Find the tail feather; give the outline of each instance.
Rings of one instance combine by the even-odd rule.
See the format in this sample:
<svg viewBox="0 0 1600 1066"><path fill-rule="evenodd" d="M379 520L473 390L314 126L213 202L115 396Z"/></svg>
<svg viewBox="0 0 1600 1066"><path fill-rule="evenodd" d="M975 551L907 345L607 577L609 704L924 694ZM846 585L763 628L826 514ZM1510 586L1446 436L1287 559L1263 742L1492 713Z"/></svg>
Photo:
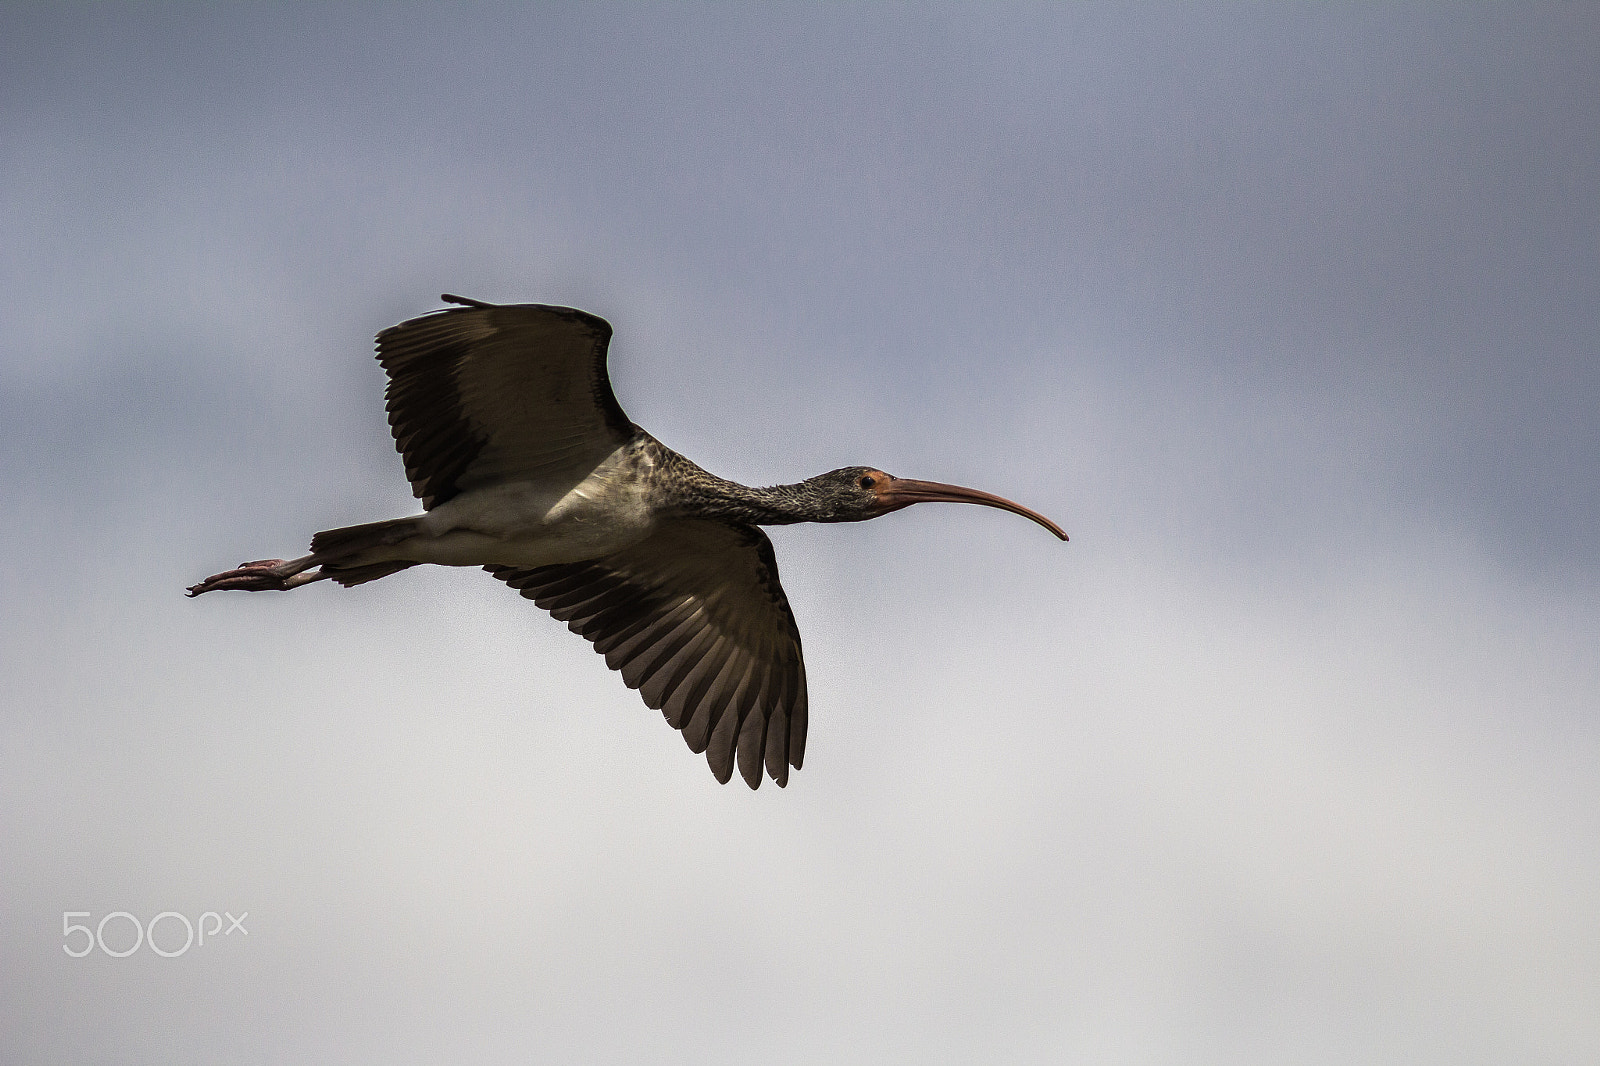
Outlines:
<svg viewBox="0 0 1600 1066"><path fill-rule="evenodd" d="M371 549L398 543L407 539L415 533L421 516L404 518L357 525L318 532L312 538L311 549L314 554L331 557L345 557Z"/></svg>
<svg viewBox="0 0 1600 1066"><path fill-rule="evenodd" d="M339 584L345 587L350 587L385 577L418 564L407 561L393 561L343 569L332 565L324 565L321 570Z"/></svg>

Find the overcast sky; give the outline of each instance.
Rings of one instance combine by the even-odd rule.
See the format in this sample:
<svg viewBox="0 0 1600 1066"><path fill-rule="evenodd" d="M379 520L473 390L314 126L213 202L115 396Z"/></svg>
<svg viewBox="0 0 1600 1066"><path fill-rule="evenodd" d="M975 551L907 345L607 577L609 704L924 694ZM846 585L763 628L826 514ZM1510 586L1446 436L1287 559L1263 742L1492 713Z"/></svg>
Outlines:
<svg viewBox="0 0 1600 1066"><path fill-rule="evenodd" d="M564 6L36 5L0 5L0 954L0 1058L24 1063L606 1062L1587 1063L1600 1059L1600 16L1594 6ZM567 629L476 570L413 570L370 586L184 600L182 588L243 559L298 555L313 531L415 510L385 425L372 334L435 307L442 293L579 305L613 322L612 379L630 417L718 474L767 485L854 463L1001 492L1061 522L1070 544L1002 511L926 506L863 525L778 528L772 537L806 645L813 708L806 765L785 789L726 786ZM115 913L249 916L180 955L68 956L62 927ZM133 941L120 917L103 928L112 951Z"/></svg>

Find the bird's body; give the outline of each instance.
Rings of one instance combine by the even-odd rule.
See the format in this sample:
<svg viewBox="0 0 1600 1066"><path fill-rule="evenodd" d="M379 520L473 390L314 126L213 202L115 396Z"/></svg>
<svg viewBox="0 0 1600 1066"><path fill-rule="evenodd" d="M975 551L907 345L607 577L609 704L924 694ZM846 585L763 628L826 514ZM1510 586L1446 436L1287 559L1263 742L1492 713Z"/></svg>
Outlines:
<svg viewBox="0 0 1600 1066"><path fill-rule="evenodd" d="M317 533L307 557L242 564L189 588L190 596L213 590L285 590L326 578L354 586L418 564L481 566L587 638L649 705L660 709L725 783L736 764L751 788L759 786L763 769L781 786L802 763L808 715L799 631L781 587L770 541L759 525L863 520L922 501L972 502L1022 513L1066 540L1058 526L1026 508L978 490L895 478L867 466L843 468L796 484L754 489L713 476L630 422L612 394L605 365L610 325L579 310L539 305L491 305L446 295L445 300L465 306L409 320L378 335L378 356L391 380L387 394L391 428L424 514Z"/></svg>
<svg viewBox="0 0 1600 1066"><path fill-rule="evenodd" d="M648 537L661 515L654 505L651 475L659 445L641 432L641 438L618 448L581 480L512 481L472 488L416 518L416 534L395 545L374 547L352 558L346 565L355 566L397 560L458 566L491 564L537 566L591 559L626 548Z"/></svg>

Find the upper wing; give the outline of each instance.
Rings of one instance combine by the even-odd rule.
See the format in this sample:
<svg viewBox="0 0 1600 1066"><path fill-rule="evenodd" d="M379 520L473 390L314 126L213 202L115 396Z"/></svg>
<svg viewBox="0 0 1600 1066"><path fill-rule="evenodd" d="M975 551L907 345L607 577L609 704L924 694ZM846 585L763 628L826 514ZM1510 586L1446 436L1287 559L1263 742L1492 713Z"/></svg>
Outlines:
<svg viewBox="0 0 1600 1066"><path fill-rule="evenodd" d="M583 477L636 431L613 395L604 364L612 327L602 319L575 309L532 304L499 306L473 302L471 306L435 312L392 327L377 335L377 357L391 379L386 394L390 425L416 496L430 509L471 487L520 477Z"/></svg>
<svg viewBox="0 0 1600 1066"><path fill-rule="evenodd" d="M760 787L763 766L778 786L786 786L789 766L802 766L807 724L806 684L798 630L780 582L770 540L758 527L684 518L663 521L652 535L633 547L591 561L523 569L491 565L486 569L589 640L650 707L660 709L696 753L703 751L717 779L726 784L736 763L750 788Z"/></svg>

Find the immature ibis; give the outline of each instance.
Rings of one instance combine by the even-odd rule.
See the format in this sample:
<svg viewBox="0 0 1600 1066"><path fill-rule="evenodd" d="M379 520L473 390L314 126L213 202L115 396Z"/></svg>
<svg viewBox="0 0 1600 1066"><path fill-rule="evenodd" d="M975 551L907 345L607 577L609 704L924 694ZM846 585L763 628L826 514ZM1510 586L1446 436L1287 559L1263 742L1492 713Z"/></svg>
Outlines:
<svg viewBox="0 0 1600 1066"><path fill-rule="evenodd" d="M377 335L377 358L388 375L387 416L422 515L318 532L303 558L246 562L188 588L190 597L214 590L287 590L329 577L343 586L360 585L421 563L481 567L584 636L650 707L659 709L724 784L736 765L752 790L762 782L762 767L780 787L802 765L807 727L807 696L800 635L782 587L771 542L759 525L867 520L924 501L982 504L1026 516L1065 541L1068 535L1046 517L1009 500L975 489L895 477L873 467L844 467L795 484L753 489L709 474L631 422L614 396L605 367L611 325L578 309L542 305L495 305L445 294L449 307L400 324Z"/></svg>

